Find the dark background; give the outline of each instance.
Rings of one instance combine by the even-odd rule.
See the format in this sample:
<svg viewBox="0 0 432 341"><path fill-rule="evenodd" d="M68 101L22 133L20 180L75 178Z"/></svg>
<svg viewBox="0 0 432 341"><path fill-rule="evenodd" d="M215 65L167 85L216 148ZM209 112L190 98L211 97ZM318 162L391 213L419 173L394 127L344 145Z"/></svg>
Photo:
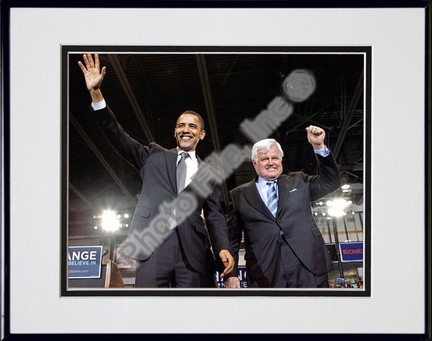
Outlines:
<svg viewBox="0 0 432 341"><path fill-rule="evenodd" d="M176 117L185 110L190 109L202 114L206 122L207 137L196 148L202 159L232 143L241 145L252 144L239 128L244 119L254 120L276 96L284 96L282 82L294 69L306 69L314 75L316 84L315 92L305 101L293 104L294 112L271 136L280 142L285 153L283 161L284 171L301 170L311 174L316 172L314 153L306 138L305 127L311 124L326 129L326 144L333 152L342 172L344 181L362 184L364 175L363 165L365 132L364 91L367 58L364 49L252 49L245 51L199 51L184 48L180 49L149 51L99 50L101 65L107 67L107 74L102 85L102 91L107 102L126 131L133 137L144 144L154 141L168 148L176 146L173 136ZM77 62L82 59L82 51L65 48L63 52L65 69L64 88L64 150L68 151L64 166L69 187L65 196L68 200L69 236L98 234L93 228L93 216L104 209L109 208L132 214L141 185L139 173L114 152L105 140L93 120L89 107L91 100L85 86L84 78ZM252 179L256 175L249 161L227 178L224 186L225 194L236 186ZM362 201L362 190L353 200ZM226 195L222 202L225 207L228 203Z"/></svg>

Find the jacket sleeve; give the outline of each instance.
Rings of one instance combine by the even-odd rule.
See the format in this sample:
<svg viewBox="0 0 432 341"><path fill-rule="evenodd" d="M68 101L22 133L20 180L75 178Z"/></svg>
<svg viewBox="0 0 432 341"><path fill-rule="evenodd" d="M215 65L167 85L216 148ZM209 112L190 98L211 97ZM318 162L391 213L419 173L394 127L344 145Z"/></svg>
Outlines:
<svg viewBox="0 0 432 341"><path fill-rule="evenodd" d="M239 255L239 251L242 238L242 230L241 219L238 215L236 208L236 203L234 191L230 191L230 207L227 222L228 229L228 233L232 254L234 258L235 264L233 271L227 277L233 277L238 276L239 272L238 267Z"/></svg>
<svg viewBox="0 0 432 341"><path fill-rule="evenodd" d="M203 210L213 250L216 258L219 258L218 254L223 249L230 251L230 247L226 222L226 216L221 204L221 199L222 195L220 174L215 169L210 166L207 166L207 170L211 173L212 177L209 193L204 202Z"/></svg>
<svg viewBox="0 0 432 341"><path fill-rule="evenodd" d="M341 183L341 178L339 169L334 158L332 154L324 157L316 154L316 156L318 167L318 175L307 176L307 181L310 182L310 190L311 200L314 201L335 191L340 187Z"/></svg>
<svg viewBox="0 0 432 341"><path fill-rule="evenodd" d="M99 127L111 146L115 149L115 151L134 167L138 170L140 170L145 162L149 154L149 147L143 145L133 138L127 133L124 130L117 120L114 114L107 105L104 109L93 111L92 113Z"/></svg>

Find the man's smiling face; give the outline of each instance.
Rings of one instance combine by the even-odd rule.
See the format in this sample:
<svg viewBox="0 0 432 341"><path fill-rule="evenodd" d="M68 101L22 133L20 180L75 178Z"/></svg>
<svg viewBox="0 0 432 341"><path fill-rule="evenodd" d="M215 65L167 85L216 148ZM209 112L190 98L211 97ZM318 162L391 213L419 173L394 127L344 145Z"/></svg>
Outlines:
<svg viewBox="0 0 432 341"><path fill-rule="evenodd" d="M268 151L258 150L257 159L253 161L253 165L257 174L267 180L274 180L278 178L281 174L283 170L282 161L282 157L281 153L277 147L278 146L274 146Z"/></svg>
<svg viewBox="0 0 432 341"><path fill-rule="evenodd" d="M205 130L202 129L200 121L198 117L192 114L185 113L179 116L177 120L176 125L174 132L174 136L176 140L177 146L181 149L185 151L194 151L199 141L205 137Z"/></svg>

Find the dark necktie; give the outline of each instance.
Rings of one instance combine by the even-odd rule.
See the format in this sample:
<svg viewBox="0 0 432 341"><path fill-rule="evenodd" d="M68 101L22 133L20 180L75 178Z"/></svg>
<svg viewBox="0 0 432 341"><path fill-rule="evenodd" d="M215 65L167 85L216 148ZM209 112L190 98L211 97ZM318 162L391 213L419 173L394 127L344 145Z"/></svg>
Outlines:
<svg viewBox="0 0 432 341"><path fill-rule="evenodd" d="M276 181L268 181L267 184L269 186L267 192L267 206L272 214L275 216L277 211L277 205L278 197L277 199Z"/></svg>
<svg viewBox="0 0 432 341"><path fill-rule="evenodd" d="M180 160L177 165L176 178L177 176L177 188L179 194L185 187L186 175L187 167L186 162L186 158L191 156L186 152L183 152L179 155L181 156Z"/></svg>

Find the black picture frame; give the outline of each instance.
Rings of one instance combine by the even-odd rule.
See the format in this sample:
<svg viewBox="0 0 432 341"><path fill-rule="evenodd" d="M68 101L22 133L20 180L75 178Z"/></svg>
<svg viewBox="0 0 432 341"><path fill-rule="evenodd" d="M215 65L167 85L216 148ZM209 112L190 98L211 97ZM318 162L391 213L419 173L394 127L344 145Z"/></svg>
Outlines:
<svg viewBox="0 0 432 341"><path fill-rule="evenodd" d="M101 330L110 333L121 333L123 337L133 338L140 336L136 334L148 333L152 334L152 338L165 337L159 334L169 334L165 336L172 336L176 334L188 334L188 337L199 337L198 333L212 334L217 333L232 333L235 338L243 334L273 334L272 337L293 337L300 339L315 336L325 339L340 340L348 338L358 340L371 336L375 336L381 339L402 340L431 340L430 311L430 243L431 230L430 203L430 132L430 57L430 4L426 1L400 1L396 4L385 1L381 2L369 2L353 3L349 6L336 2L329 4L312 3L307 5L294 2L276 2L271 1L265 2L236 1L237 8L290 8L294 10L309 9L323 10L348 8L359 11L369 10L373 13L389 11L396 9L401 12L416 10L422 10L425 24L424 31L419 30L418 32L424 33L424 50L419 53L415 51L412 53L418 53L416 57L424 62L425 75L423 84L415 85L425 92L422 94L423 102L418 104L418 98L413 102L425 110L420 113L421 117L416 117L416 122L423 122L424 126L416 126L417 130L422 132L418 135L424 136L423 154L414 160L421 160L424 167L415 170L416 165L410 165L409 171L415 172L417 178L419 178L416 189L422 189L422 183L426 189L423 196L424 202L424 217L417 217L416 223L425 223L422 229L423 237L423 245L409 248L409 255L419 257L419 261L424 264L424 272L410 277L404 279L417 283L424 281L424 285L418 283L415 287L422 287L425 300L423 310L418 312L423 318L417 319L411 315L407 317L409 322L412 323L414 332L410 332L411 328L407 328L409 332L394 333L393 326L384 331L372 328L367 325L358 325L356 319L357 315L353 315L352 326L342 328L337 319L339 312L331 316L322 316L330 327L323 330L318 330L313 327L301 330L295 326L286 326L282 328L279 324L274 325L270 322L271 327L265 324L270 317L261 315L255 323L262 323L261 328L253 327L250 331L244 330L244 326L238 326L238 329L231 327L224 329L225 315L217 311L216 315L224 315L220 323L213 319L210 326L195 328L179 328L171 323L167 325L165 330L154 328L155 325L159 326L163 325L160 319L152 321L154 325L142 326L137 333L137 328L132 328L132 332L126 327L113 330L109 328L103 328L99 325L87 326L83 328L77 326L71 329L66 327L67 331L64 335L62 329L55 325L50 325L51 330L47 330L43 324L37 323L40 317L36 316L33 322L28 319L29 314L23 311L24 316L20 316L21 312L15 309L18 297L14 285L17 278L15 274L19 273L22 280L27 282L28 291L20 294L30 298L37 303L41 303L38 299L42 288L46 289L45 293L52 300L54 295L58 304L53 310L49 307L44 307L46 315L52 318L58 313L58 309L62 309L62 305L74 302L83 304L100 305L102 300L96 297L93 301L80 299L75 301L72 297L66 299L61 297L60 280L56 282L49 281L42 283L44 281L30 280L42 275L37 269L41 269L34 254L25 255L27 238L18 245L16 235L22 226L17 223L16 203L20 201L15 198L17 193L24 193L20 187L16 194L17 176L12 172L17 170L16 166L21 164L16 161L18 157L16 153L16 139L17 131L13 128L17 128L16 123L20 116L15 110L17 103L22 104L25 99L17 94L17 81L22 81L14 78L18 71L14 68L20 60L11 59L11 51L17 48L13 30L19 23L14 11L18 9L28 9L28 13L19 19L30 19L27 15L33 11L57 9L56 10L74 11L90 7L88 3L75 2L70 4L64 3L60 4L47 1L34 2L30 3L25 1L2 1L2 32L3 70L2 74L5 86L2 94L3 106L3 115L2 119L3 131L3 148L2 169L5 175L2 181L2 194L4 231L2 235L2 285L4 289L2 297L2 312L4 312L3 337L8 340L31 338L38 334L45 337L57 337L62 333L61 338L93 336L95 333L102 336L106 333ZM112 9L133 10L137 8L145 9L158 8L205 8L212 7L216 9L232 8L233 3L211 1L195 2L163 2L159 3L149 2L138 3L125 1L121 5L117 4L106 5L98 4L92 4L90 8L94 11L105 9ZM59 266L60 260L56 259L63 245L56 240L53 244L52 236L45 248L40 255ZM203 310L212 314L212 310L220 308L212 298L198 298L204 306ZM194 306L194 297L184 297L175 299L173 306L177 309L182 306ZM238 303L243 301L226 299L230 323L236 324L236 314L240 313L234 308L230 311L232 303ZM269 309L269 303L279 304L280 296L271 298L259 298L262 305L262 311ZM60 194L54 198L45 198L44 193L40 193L41 197L48 203L47 207L52 208L57 206L51 202L55 202L61 207ZM33 57L37 65L50 71L49 66L44 64L43 54L35 52ZM411 293L395 292L390 288L388 294L395 294L394 301L405 302L404 295L410 296ZM61 45L50 45L50 52L56 51L58 67L61 62ZM43 100L48 101L52 100L57 103L56 96L62 97L59 92L47 95ZM347 298L339 297L329 302L329 309L340 306L336 303ZM373 313L361 309L368 305L362 300L357 308L365 315ZM374 178L372 173L372 195L375 186L379 186L377 180L383 180L383 177ZM46 235L42 234L40 238L36 237L32 239L34 243L42 244ZM406 152L404 145L409 145L410 141L402 140L399 147L402 152ZM123 308L126 301L130 302L130 298L117 297L120 304ZM158 304L166 309L167 297L158 300ZM395 307L384 307L382 314L393 309L400 310L400 306ZM71 311L64 310L61 315L70 320L74 315L66 315ZM61 226L60 212L49 212L58 218L58 225ZM33 188L27 189L29 192L40 191L40 185ZM29 204L25 198L21 198L23 207L26 208ZM34 260L33 266L24 262L24 258L27 262L30 257ZM295 304L293 298L284 301L288 305ZM59 160L60 158L42 158L43 161ZM60 79L60 67L53 72ZM252 319L257 317L255 313L248 311ZM43 88L46 84L42 81L36 85ZM25 22L34 30L31 20ZM142 299L138 301L144 305L149 302ZM156 306L150 306L151 309L158 313ZM404 240L397 239L393 242L404 243ZM317 297L320 303L326 300L321 297ZM373 46L374 51L379 50L380 46ZM377 299L376 295L372 295L369 300ZM61 43L65 45L71 45L70 41ZM29 66L28 76L33 75ZM59 80L56 88L62 88ZM374 85L372 81L372 97L374 92ZM59 41L53 32L54 41ZM373 130L383 125L372 126ZM58 20L55 16L51 18L54 22ZM393 285L398 289L400 284L396 283ZM60 123L60 116L54 120ZM40 235L28 232L34 237ZM423 325L424 329L420 330L418 325ZM44 38L52 43L52 38ZM45 168L50 176L50 168ZM276 321L284 321L279 316ZM61 189L60 182L55 185ZM125 310L126 321L129 316ZM30 46L35 42L27 41ZM40 147L52 147L44 144ZM403 216L404 220L409 220L407 216ZM41 222L40 216L35 222ZM20 300L18 307L23 307ZM28 38L20 35L20 39ZM376 130L371 134L374 138ZM242 304L242 308L250 307ZM377 200L372 196L372 201ZM371 324L375 321L368 320ZM37 144L39 141L31 141ZM374 147L371 153L375 153ZM412 195L411 191L406 195ZM30 193L28 197L34 197ZM52 291L58 288L58 292ZM211 335L205 337L217 337ZM55 128L60 130L59 125ZM43 227L37 226L38 230ZM56 168L56 164L51 167ZM18 264L22 265L18 269ZM309 318L305 314L305 319ZM115 305L112 309L116 310ZM60 138L55 140L59 142ZM87 313L83 311L84 316Z"/></svg>

